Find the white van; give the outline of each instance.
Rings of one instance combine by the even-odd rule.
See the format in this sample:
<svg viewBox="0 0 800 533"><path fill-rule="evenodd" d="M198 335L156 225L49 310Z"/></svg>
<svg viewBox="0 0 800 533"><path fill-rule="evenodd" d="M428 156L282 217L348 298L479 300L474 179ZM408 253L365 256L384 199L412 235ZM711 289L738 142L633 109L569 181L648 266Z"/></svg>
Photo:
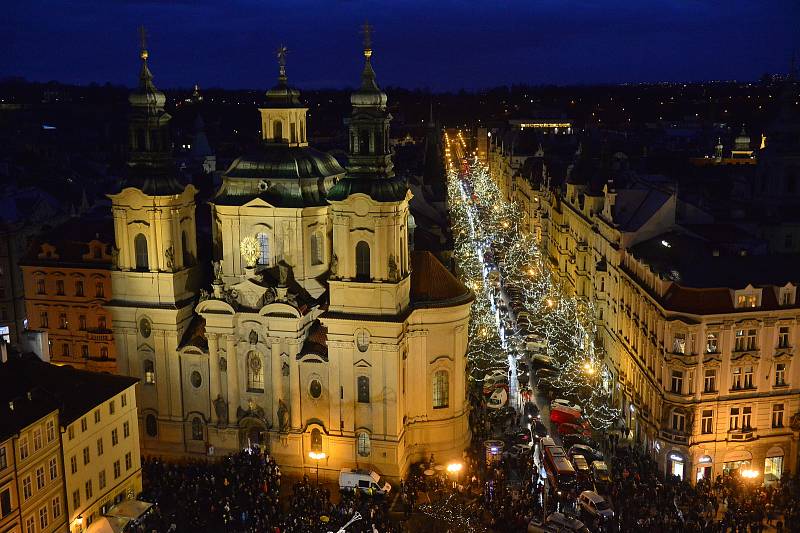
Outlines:
<svg viewBox="0 0 800 533"><path fill-rule="evenodd" d="M351 492L359 490L368 494L388 494L391 489L391 485L382 478L377 472L369 470L356 470L344 468L340 471L339 482L340 490Z"/></svg>

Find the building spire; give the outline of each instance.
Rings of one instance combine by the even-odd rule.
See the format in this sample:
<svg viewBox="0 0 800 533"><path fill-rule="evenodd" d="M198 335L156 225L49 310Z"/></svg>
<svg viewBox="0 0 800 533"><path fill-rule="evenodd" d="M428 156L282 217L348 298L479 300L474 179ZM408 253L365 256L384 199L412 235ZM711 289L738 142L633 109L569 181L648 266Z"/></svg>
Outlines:
<svg viewBox="0 0 800 533"><path fill-rule="evenodd" d="M140 88L144 90L154 90L155 88L152 82L153 76L148 66L147 61L149 57L149 53L147 47L147 32L143 25L138 28L140 43L140 57L142 61L142 65L140 73Z"/></svg>
<svg viewBox="0 0 800 533"><path fill-rule="evenodd" d="M372 36L374 29L366 19L361 32L364 36L363 43L363 54L365 58L365 65L362 74L362 78L361 91L366 91L379 92L380 90L377 84L375 73L371 65L371 57L373 52L372 45Z"/></svg>
<svg viewBox="0 0 800 533"><path fill-rule="evenodd" d="M363 24L361 33L364 35L363 41L364 49L364 55L368 63L372 54L372 34L374 30L367 20L366 19L364 24Z"/></svg>

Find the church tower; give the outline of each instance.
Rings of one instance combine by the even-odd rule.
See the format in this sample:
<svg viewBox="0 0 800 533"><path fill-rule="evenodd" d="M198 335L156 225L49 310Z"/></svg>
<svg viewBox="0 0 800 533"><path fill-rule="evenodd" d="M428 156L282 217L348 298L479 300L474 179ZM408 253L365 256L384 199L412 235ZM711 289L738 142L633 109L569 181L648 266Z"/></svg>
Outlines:
<svg viewBox="0 0 800 533"><path fill-rule="evenodd" d="M333 229L333 255L329 282L330 296L330 310L335 312L374 315L399 315L406 311L409 304L410 278L408 246L408 223L410 192L404 180L395 177L388 140L391 116L386 108L387 96L378 87L371 63L372 51L369 26L365 25L364 55L365 61L360 88L351 95L352 113L347 122L349 136L349 160L346 177L338 182L328 195Z"/></svg>
<svg viewBox="0 0 800 533"><path fill-rule="evenodd" d="M169 129L170 116L164 109L165 95L154 86L142 30L141 68L138 87L129 97L128 163L118 191L107 196L112 200L115 234L114 263L112 267L113 299L107 306L112 313L117 347L119 373L141 378L139 415L145 429L143 443L146 448L184 443L181 389L181 369L176 350L182 335L192 319L192 310L197 291L195 204L196 189L179 181L172 159Z"/></svg>

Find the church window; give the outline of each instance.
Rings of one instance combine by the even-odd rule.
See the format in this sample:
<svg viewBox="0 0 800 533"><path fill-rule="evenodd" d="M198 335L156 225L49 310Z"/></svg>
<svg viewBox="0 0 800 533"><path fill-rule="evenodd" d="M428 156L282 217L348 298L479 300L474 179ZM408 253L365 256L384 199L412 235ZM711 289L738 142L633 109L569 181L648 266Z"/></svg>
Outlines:
<svg viewBox="0 0 800 533"><path fill-rule="evenodd" d="M366 376L359 376L357 380L357 395L359 403L370 403L370 397L369 378Z"/></svg>
<svg viewBox="0 0 800 533"><path fill-rule="evenodd" d="M264 388L264 371L262 361L260 355L257 353L252 351L248 353L247 362L247 389L251 392L263 392Z"/></svg>
<svg viewBox="0 0 800 533"><path fill-rule="evenodd" d="M321 397L322 391L322 386L319 380L313 379L309 386L309 393L312 398L317 399Z"/></svg>
<svg viewBox="0 0 800 533"><path fill-rule="evenodd" d="M364 431L358 433L357 440L357 451L359 456L366 457L370 456L371 448L371 444L370 437L368 433Z"/></svg>
<svg viewBox="0 0 800 533"><path fill-rule="evenodd" d="M311 450L318 452L322 450L322 436L321 432L318 428L314 428L311 432Z"/></svg>
<svg viewBox="0 0 800 533"><path fill-rule="evenodd" d="M370 153L369 140L370 134L368 130L361 130L359 134L359 154L365 155Z"/></svg>
<svg viewBox="0 0 800 533"><path fill-rule="evenodd" d="M259 252L258 265L268 265L270 252L269 247L269 236L265 233L258 233L257 238L259 245Z"/></svg>
<svg viewBox="0 0 800 533"><path fill-rule="evenodd" d="M139 233L136 236L134 240L136 268L138 270L149 270L148 246L147 239L143 234Z"/></svg>
<svg viewBox="0 0 800 533"><path fill-rule="evenodd" d="M156 379L154 362L149 359L144 359L144 375L146 384L155 384Z"/></svg>
<svg viewBox="0 0 800 533"><path fill-rule="evenodd" d="M145 418L145 427L147 435L151 437L156 437L158 432L156 416L152 414L148 414Z"/></svg>
<svg viewBox="0 0 800 533"><path fill-rule="evenodd" d="M203 440L204 436L203 425L201 418L196 416L192 418L191 426L192 436L192 440Z"/></svg>
<svg viewBox="0 0 800 533"><path fill-rule="evenodd" d="M361 280L370 280L370 251L369 244L364 241L359 241L356 247L356 279Z"/></svg>
<svg viewBox="0 0 800 533"><path fill-rule="evenodd" d="M449 406L449 381L448 372L445 370L439 370L434 373L433 378L433 409L445 408Z"/></svg>
<svg viewBox="0 0 800 533"><path fill-rule="evenodd" d="M188 239L186 231L181 231L181 242L183 261L183 266L186 267L192 265L192 258L191 253L189 249Z"/></svg>
<svg viewBox="0 0 800 533"><path fill-rule="evenodd" d="M312 265L319 265L323 263L322 252L323 245L321 232L317 231L311 234L310 246L311 250L311 261Z"/></svg>
<svg viewBox="0 0 800 533"><path fill-rule="evenodd" d="M283 138L282 123L280 120L275 120L273 124L273 138L275 142L281 142Z"/></svg>

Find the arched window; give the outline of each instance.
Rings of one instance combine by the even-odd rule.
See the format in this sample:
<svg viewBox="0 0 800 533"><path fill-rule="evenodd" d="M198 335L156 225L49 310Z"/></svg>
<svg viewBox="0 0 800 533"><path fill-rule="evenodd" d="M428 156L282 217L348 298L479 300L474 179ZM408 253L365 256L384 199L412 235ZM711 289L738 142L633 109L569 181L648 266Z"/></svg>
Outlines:
<svg viewBox="0 0 800 533"><path fill-rule="evenodd" d="M259 252L258 265L269 265L270 250L269 247L269 236L265 233L258 233L257 238L259 245Z"/></svg>
<svg viewBox="0 0 800 533"><path fill-rule="evenodd" d="M283 138L282 123L280 120L275 120L273 124L273 138L274 142L281 142Z"/></svg>
<svg viewBox="0 0 800 533"><path fill-rule="evenodd" d="M311 450L317 452L322 451L322 435L320 429L314 428L311 432Z"/></svg>
<svg viewBox="0 0 800 533"><path fill-rule="evenodd" d="M147 239L143 234L140 233L134 238L136 270L149 270L148 248Z"/></svg>
<svg viewBox="0 0 800 533"><path fill-rule="evenodd" d="M189 249L188 238L185 230L181 232L181 242L183 261L183 266L186 267L190 266L193 262L191 252Z"/></svg>
<svg viewBox="0 0 800 533"><path fill-rule="evenodd" d="M321 232L317 231L312 233L310 242L311 256L311 261L312 265L319 265L323 263L323 247L322 236Z"/></svg>
<svg viewBox="0 0 800 533"><path fill-rule="evenodd" d="M261 358L257 352L252 351L248 353L247 362L247 387L248 391L259 392L263 392L264 388L264 370Z"/></svg>
<svg viewBox="0 0 800 533"><path fill-rule="evenodd" d="M148 414L145 418L145 427L147 435L151 437L156 437L158 433L157 418L152 414Z"/></svg>
<svg viewBox="0 0 800 533"><path fill-rule="evenodd" d="M107 359L108 357L108 348L104 346L100 348L100 353L101 359Z"/></svg>
<svg viewBox="0 0 800 533"><path fill-rule="evenodd" d="M201 418L197 416L194 416L191 423L192 435L192 440L196 440L200 441L203 440L204 436L203 424Z"/></svg>
<svg viewBox="0 0 800 533"><path fill-rule="evenodd" d="M359 149L358 153L362 155L366 155L370 153L369 146L369 135L370 135L368 130L361 130L359 134Z"/></svg>
<svg viewBox="0 0 800 533"><path fill-rule="evenodd" d="M434 373L432 386L433 396L433 409L445 408L449 406L449 381L448 372L445 370L439 370Z"/></svg>
<svg viewBox="0 0 800 533"><path fill-rule="evenodd" d="M359 241L356 247L356 279L361 280L370 280L370 251L369 244L364 241Z"/></svg>
<svg viewBox="0 0 800 533"><path fill-rule="evenodd" d="M143 364L144 368L144 375L146 384L155 384L156 378L154 363L151 359L145 359Z"/></svg>
<svg viewBox="0 0 800 533"><path fill-rule="evenodd" d="M368 433L364 431L358 433L357 438L357 451L359 456L366 457L370 456L371 448L371 444L370 437Z"/></svg>
<svg viewBox="0 0 800 533"><path fill-rule="evenodd" d="M370 403L370 394L369 377L365 376L359 376L357 380L357 398L359 403Z"/></svg>

